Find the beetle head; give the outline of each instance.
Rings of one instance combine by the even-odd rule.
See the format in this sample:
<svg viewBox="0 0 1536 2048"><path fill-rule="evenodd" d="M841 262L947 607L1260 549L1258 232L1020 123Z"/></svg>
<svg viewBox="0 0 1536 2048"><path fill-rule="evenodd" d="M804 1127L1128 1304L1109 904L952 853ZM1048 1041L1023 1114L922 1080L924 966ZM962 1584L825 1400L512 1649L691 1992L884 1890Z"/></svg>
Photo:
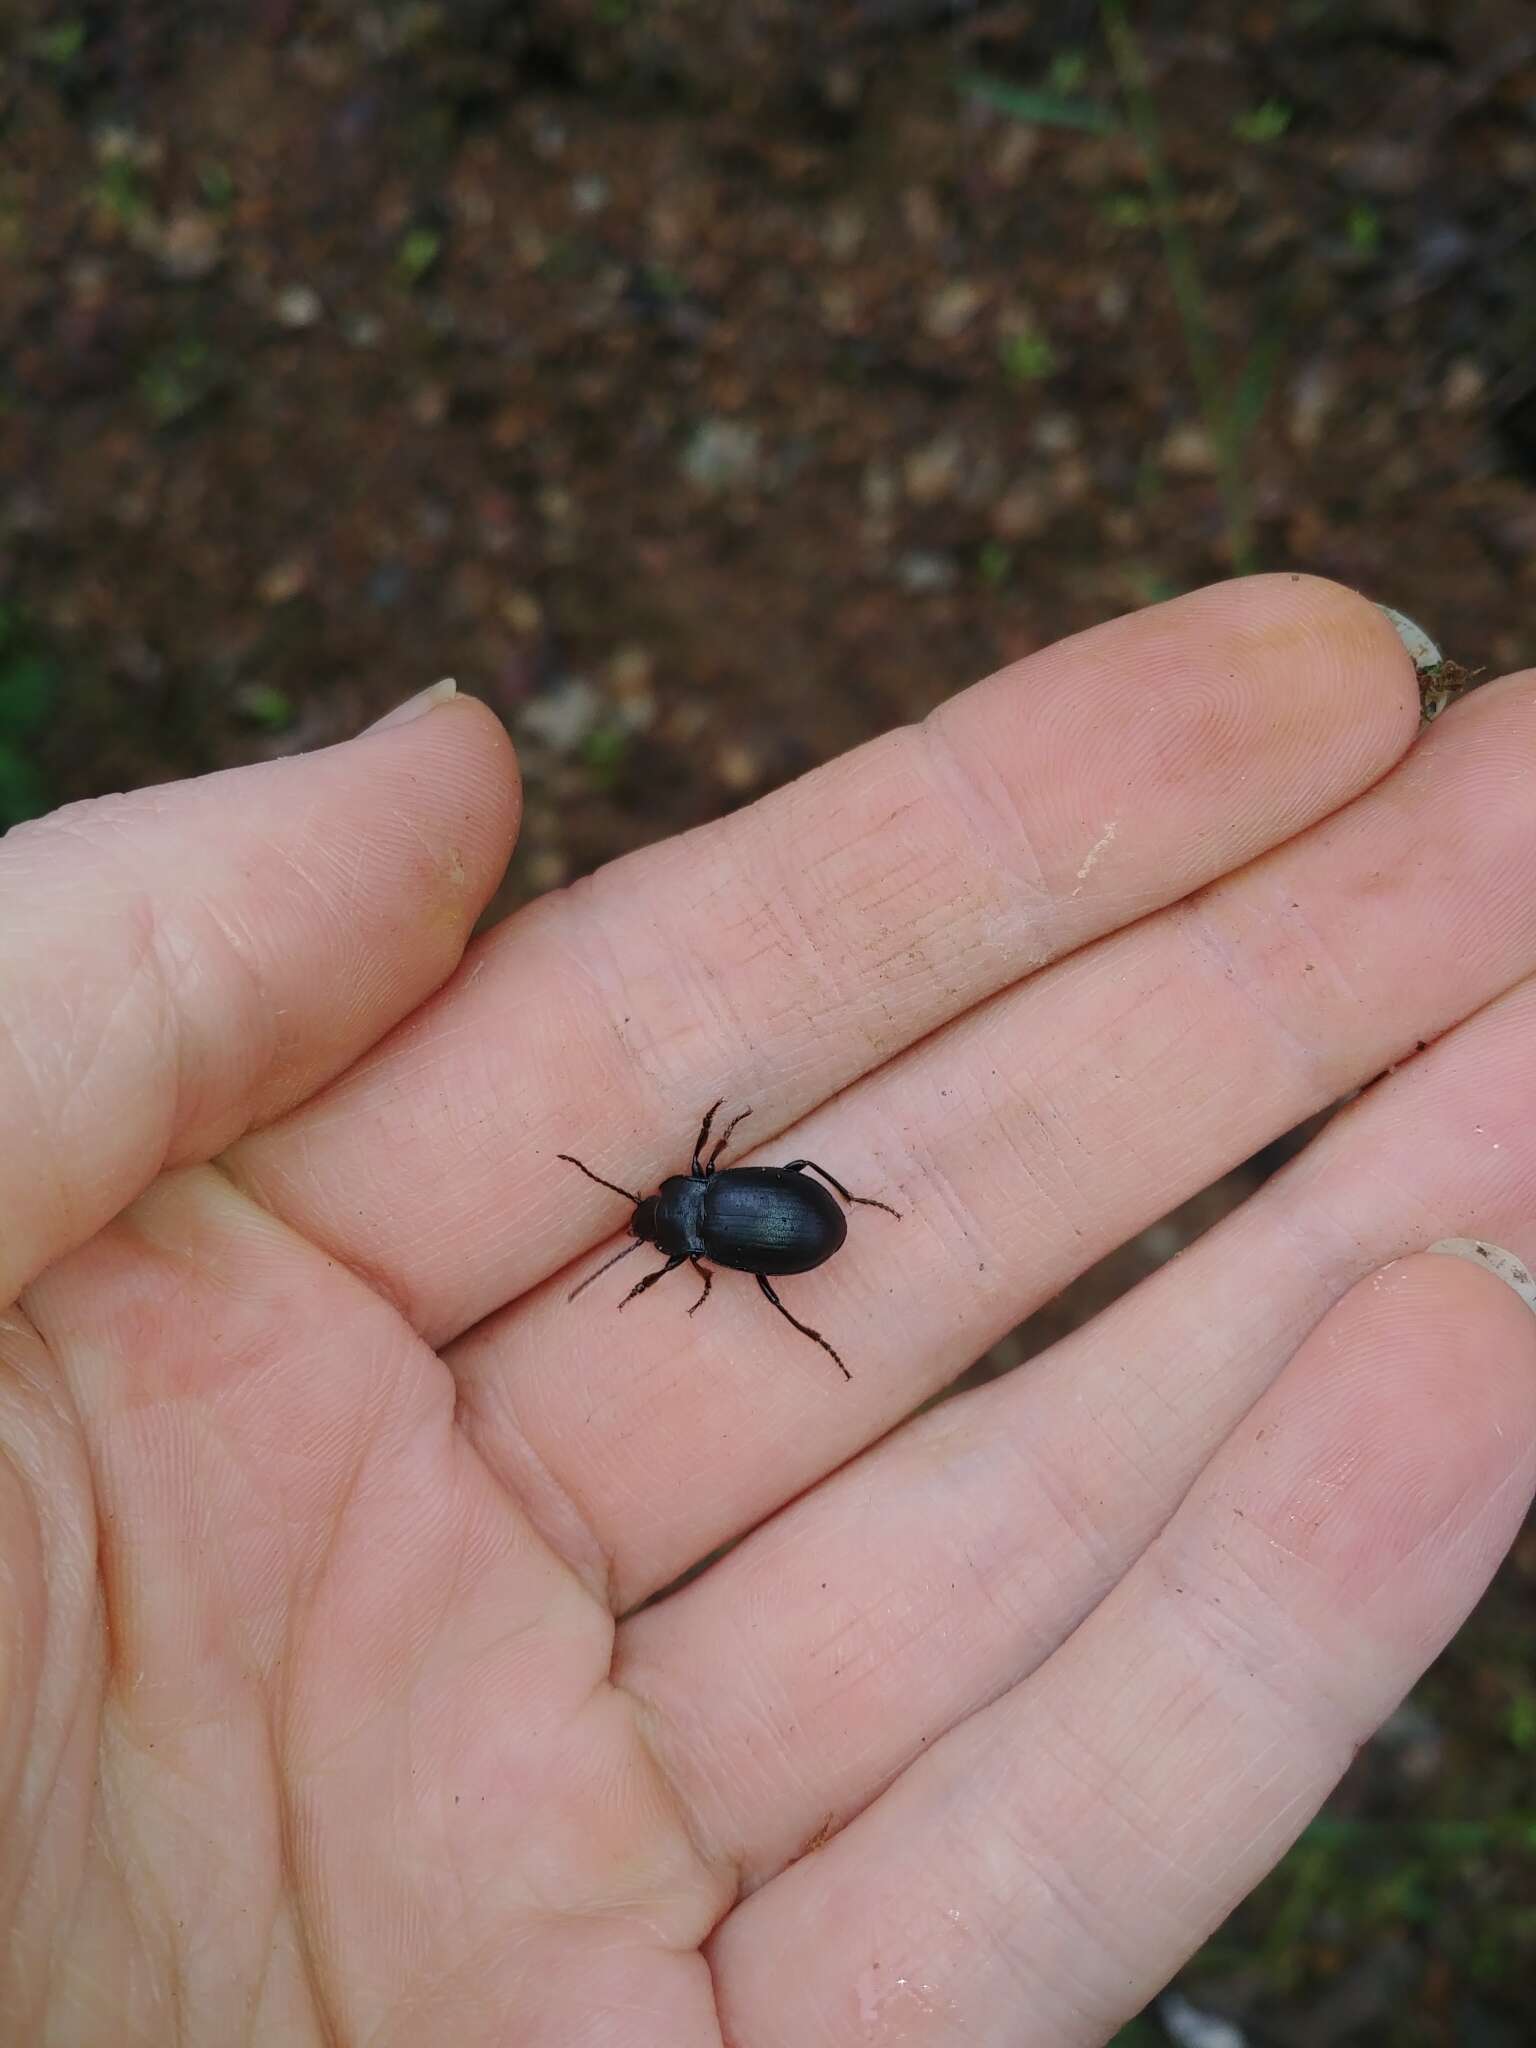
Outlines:
<svg viewBox="0 0 1536 2048"><path fill-rule="evenodd" d="M654 1242L656 1234L656 1214L658 1197L652 1195L637 1203L630 1225L631 1234L640 1239Z"/></svg>

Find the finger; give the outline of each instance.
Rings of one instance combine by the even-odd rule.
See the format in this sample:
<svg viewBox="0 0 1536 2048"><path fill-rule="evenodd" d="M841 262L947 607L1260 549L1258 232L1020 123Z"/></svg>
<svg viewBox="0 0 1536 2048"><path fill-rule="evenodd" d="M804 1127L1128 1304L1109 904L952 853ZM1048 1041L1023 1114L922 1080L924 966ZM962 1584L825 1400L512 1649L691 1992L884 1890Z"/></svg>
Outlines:
<svg viewBox="0 0 1536 2048"><path fill-rule="evenodd" d="M293 1106L350 1063L447 976L507 859L517 799L509 748L496 720L472 702L446 703L338 748L71 808L5 836L0 853L0 1304L14 1299L28 1279L119 1211L166 1165L208 1158L243 1132Z"/></svg>
<svg viewBox="0 0 1536 2048"><path fill-rule="evenodd" d="M857 1192L895 1201L903 1221L855 1210L848 1248L821 1270L784 1284L787 1305L836 1344L854 1377L850 1386L742 1286L716 1287L708 1315L686 1320L659 1289L627 1316L622 1340L604 1323L601 1286L571 1309L552 1286L481 1326L449 1353L481 1453L543 1514L626 1609L877 1438L1086 1267L1258 1149L1536 968L1536 830L1526 764L1536 750L1536 677L1487 688L1437 725L1405 763L1344 812L1192 900L1099 941L924 1041L782 1144L826 1163Z"/></svg>
<svg viewBox="0 0 1536 2048"><path fill-rule="evenodd" d="M29 1748L45 1748L46 1737L39 1738L39 1670L48 1623L48 1576L50 1567L65 1566L65 1583L80 1583L91 1563L80 1544L71 1545L52 1516L48 1533L66 1556L50 1555L33 1499L56 1501L65 1488L55 1483L50 1496L38 1484L38 1478L58 1476L47 1468L60 1436L56 1406L37 1394L45 1376L35 1335L15 1311L0 1310L0 1364L9 1369L0 1372L0 1637L0 1813L6 1848L0 1852L0 1924L12 1927L21 1872L29 1865L36 1834L17 1813L18 1797L29 1776Z"/></svg>
<svg viewBox="0 0 1536 2048"><path fill-rule="evenodd" d="M1334 1302L1374 1268L1464 1222L1536 1259L1536 983L1527 983L1391 1076L1330 1124L1305 1155L1182 1255L1022 1371L922 1416L780 1514L682 1592L631 1618L621 1633L616 1675L650 1707L657 1749L687 1804L695 1837L759 1883L793 1859L817 1832L856 1813L942 1733L1038 1668L1071 1634L1159 1534L1204 1467Z"/></svg>
<svg viewBox="0 0 1536 2048"><path fill-rule="evenodd" d="M574 1153L620 1186L650 1185L684 1155L704 1106L721 1095L754 1107L756 1143L982 998L1094 935L1174 899L1335 808L1382 773L1413 738L1418 689L1400 643L1374 606L1331 583L1271 576L1210 589L1047 650L945 705L924 726L890 735L723 822L615 865L586 884L530 908L482 945L448 997L311 1110L240 1148L233 1167L259 1198L354 1266L388 1275L419 1328L438 1345L555 1270L624 1218L556 1155Z"/></svg>
<svg viewBox="0 0 1536 2048"><path fill-rule="evenodd" d="M1073 1638L1030 1680L942 1740L844 1834L757 1893L723 1926L712 1953L726 2035L761 2048L809 2048L875 2032L886 2042L1098 2045L1135 2012L1276 1861L1376 1727L1459 1625L1517 1531L1536 1479L1536 1322L1508 1287L1457 1260L1425 1257L1396 1268L1342 1303L1234 1435L1161 1537Z"/></svg>

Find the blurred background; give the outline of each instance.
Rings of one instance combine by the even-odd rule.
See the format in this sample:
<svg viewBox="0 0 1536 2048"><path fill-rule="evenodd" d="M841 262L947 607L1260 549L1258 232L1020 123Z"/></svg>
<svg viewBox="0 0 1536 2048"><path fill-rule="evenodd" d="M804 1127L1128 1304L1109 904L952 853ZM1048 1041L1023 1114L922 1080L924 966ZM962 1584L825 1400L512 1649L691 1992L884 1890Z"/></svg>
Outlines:
<svg viewBox="0 0 1536 2048"><path fill-rule="evenodd" d="M1315 569L1411 612L1458 661L1496 671L1536 661L1536 7L1515 0L437 0L96 0L72 7L7 0L0 18L0 829L62 801L330 742L442 674L491 703L518 740L528 792L525 828L496 916L635 845L720 814L1062 634L1242 568ZM1472 1622L1285 1862L1123 2043L1520 2048L1536 2035L1536 1527ZM1285 1154L1283 1142L1089 1275L977 1368L1017 1365L1211 1223Z"/></svg>

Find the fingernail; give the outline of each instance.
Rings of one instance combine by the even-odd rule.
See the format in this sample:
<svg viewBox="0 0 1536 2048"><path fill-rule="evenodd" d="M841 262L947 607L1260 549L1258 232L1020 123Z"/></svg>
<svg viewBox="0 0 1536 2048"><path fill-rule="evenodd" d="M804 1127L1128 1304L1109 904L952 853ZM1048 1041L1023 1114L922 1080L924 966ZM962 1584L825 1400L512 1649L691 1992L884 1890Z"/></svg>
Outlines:
<svg viewBox="0 0 1536 2048"><path fill-rule="evenodd" d="M393 709L364 730L369 733L405 724L425 714L437 706L454 698L458 692L454 678L445 678L418 693Z"/></svg>
<svg viewBox="0 0 1536 2048"><path fill-rule="evenodd" d="M1442 651L1424 629L1404 614L1385 604L1378 604L1377 608L1381 610L1393 627L1417 669L1421 671L1439 666L1445 660Z"/></svg>
<svg viewBox="0 0 1536 2048"><path fill-rule="evenodd" d="M1450 1238L1429 1246L1429 1251L1464 1258L1499 1276L1536 1312L1536 1280L1527 1264L1516 1255L1484 1239Z"/></svg>

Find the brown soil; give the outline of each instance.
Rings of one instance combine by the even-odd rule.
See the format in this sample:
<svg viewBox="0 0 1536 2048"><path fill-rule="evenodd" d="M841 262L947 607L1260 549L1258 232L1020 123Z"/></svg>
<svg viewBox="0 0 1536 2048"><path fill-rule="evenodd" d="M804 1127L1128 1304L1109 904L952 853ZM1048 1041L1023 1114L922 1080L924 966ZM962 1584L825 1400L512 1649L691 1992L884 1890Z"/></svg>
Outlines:
<svg viewBox="0 0 1536 2048"><path fill-rule="evenodd" d="M1038 645L1233 567L1234 505L1196 390L1165 251L1094 7L1071 0L455 0L12 4L19 32L0 79L0 588L68 677L40 759L55 801L329 741L443 673L495 705L521 744L528 822L498 912L642 842L734 807ZM1494 673L1536 659L1536 27L1526 0L1263 0L1134 8L1178 215L1205 272L1208 348L1256 402L1237 486L1257 562L1333 574L1415 615L1458 660ZM1261 2042L1513 2043L1530 2039L1514 1958L1536 1929L1534 1851L1495 1829L1532 1805L1528 1760L1536 1738L1536 1539L1530 1538L1417 1702L1417 1732L1373 1746L1334 1806L1384 1827L1288 1867L1196 1968ZM982 1368L1026 1357L1203 1227L1273 1163L1262 1160L1108 1263ZM1448 1850L1429 1821L1486 1821L1487 1840ZM1021 120L997 103L1012 90L1050 95L1049 119ZM1481 1924L1453 1927L1444 1903L1459 1887Z"/></svg>

